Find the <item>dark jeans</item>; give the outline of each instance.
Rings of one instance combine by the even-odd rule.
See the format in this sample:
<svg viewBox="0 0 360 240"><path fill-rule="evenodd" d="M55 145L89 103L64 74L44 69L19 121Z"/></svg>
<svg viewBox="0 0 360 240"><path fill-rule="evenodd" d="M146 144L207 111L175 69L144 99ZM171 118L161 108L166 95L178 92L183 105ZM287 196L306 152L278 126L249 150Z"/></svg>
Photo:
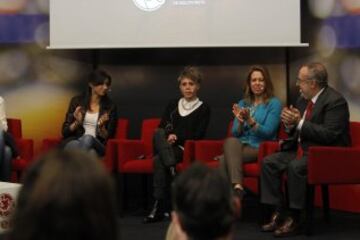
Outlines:
<svg viewBox="0 0 360 240"><path fill-rule="evenodd" d="M10 147L6 145L5 146L4 133L2 130L0 133L0 181L4 181L9 182L11 179L12 163L12 159L13 155Z"/></svg>
<svg viewBox="0 0 360 240"><path fill-rule="evenodd" d="M90 135L84 135L79 138L75 140L72 140L66 144L65 149L81 149L86 151L95 152L99 156L104 156L105 154L105 146L99 140L94 137Z"/></svg>
<svg viewBox="0 0 360 240"><path fill-rule="evenodd" d="M153 195L156 200L164 199L166 198L170 198L170 194L171 178L169 170L169 167L174 166L182 160L183 150L177 146L173 146L167 142L167 137L164 129L157 129L154 135L153 141L154 151L154 155L153 159L154 163L153 184L154 190Z"/></svg>

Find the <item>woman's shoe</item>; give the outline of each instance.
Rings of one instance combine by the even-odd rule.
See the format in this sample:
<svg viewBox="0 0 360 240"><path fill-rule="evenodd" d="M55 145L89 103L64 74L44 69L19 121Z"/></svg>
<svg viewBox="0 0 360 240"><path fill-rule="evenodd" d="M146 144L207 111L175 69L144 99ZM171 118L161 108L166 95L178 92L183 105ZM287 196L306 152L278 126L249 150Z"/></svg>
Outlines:
<svg viewBox="0 0 360 240"><path fill-rule="evenodd" d="M161 200L155 200L153 207L149 215L144 218L143 221L144 224L157 222L162 220L163 219L165 215L164 214L164 210L163 201Z"/></svg>
<svg viewBox="0 0 360 240"><path fill-rule="evenodd" d="M239 219L241 218L242 210L242 200L245 194L245 191L239 188L234 188L233 191L235 207L235 215L237 219Z"/></svg>

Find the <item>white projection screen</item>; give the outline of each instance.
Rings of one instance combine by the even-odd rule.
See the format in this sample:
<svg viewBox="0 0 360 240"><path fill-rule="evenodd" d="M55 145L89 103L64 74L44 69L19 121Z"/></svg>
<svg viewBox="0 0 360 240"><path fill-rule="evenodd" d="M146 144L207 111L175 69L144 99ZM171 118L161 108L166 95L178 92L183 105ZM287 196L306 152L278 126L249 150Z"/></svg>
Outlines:
<svg viewBox="0 0 360 240"><path fill-rule="evenodd" d="M231 47L254 46L303 46L308 44L301 43L300 28L300 0L50 0L50 48L61 49L99 48L148 48L179 47Z"/></svg>

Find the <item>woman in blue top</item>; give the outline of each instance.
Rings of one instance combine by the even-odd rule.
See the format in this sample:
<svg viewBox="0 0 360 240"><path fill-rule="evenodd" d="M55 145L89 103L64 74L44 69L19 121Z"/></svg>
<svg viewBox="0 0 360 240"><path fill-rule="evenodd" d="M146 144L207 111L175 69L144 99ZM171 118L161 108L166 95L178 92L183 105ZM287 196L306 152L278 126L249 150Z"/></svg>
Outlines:
<svg viewBox="0 0 360 240"><path fill-rule="evenodd" d="M259 145L262 141L275 139L277 135L280 120L281 106L279 99L273 96L273 86L269 72L264 66L252 66L249 71L246 81L246 85L244 91L244 98L237 104L233 105L232 111L235 116L232 129L232 133L233 137L226 139L224 145L224 154L220 161L221 168L228 178L234 190L235 194L242 198L244 191L242 183L243 179L243 163L255 162L257 159Z"/></svg>

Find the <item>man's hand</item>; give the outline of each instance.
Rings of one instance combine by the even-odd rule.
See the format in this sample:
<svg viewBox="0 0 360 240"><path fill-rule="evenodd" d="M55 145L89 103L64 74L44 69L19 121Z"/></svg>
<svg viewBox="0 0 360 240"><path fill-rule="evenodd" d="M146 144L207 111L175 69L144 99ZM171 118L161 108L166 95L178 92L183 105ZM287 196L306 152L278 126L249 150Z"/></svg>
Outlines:
<svg viewBox="0 0 360 240"><path fill-rule="evenodd" d="M283 108L281 115L281 119L283 123L287 126L297 125L301 119L301 115L299 110L295 108L291 105L288 109L288 107Z"/></svg>

